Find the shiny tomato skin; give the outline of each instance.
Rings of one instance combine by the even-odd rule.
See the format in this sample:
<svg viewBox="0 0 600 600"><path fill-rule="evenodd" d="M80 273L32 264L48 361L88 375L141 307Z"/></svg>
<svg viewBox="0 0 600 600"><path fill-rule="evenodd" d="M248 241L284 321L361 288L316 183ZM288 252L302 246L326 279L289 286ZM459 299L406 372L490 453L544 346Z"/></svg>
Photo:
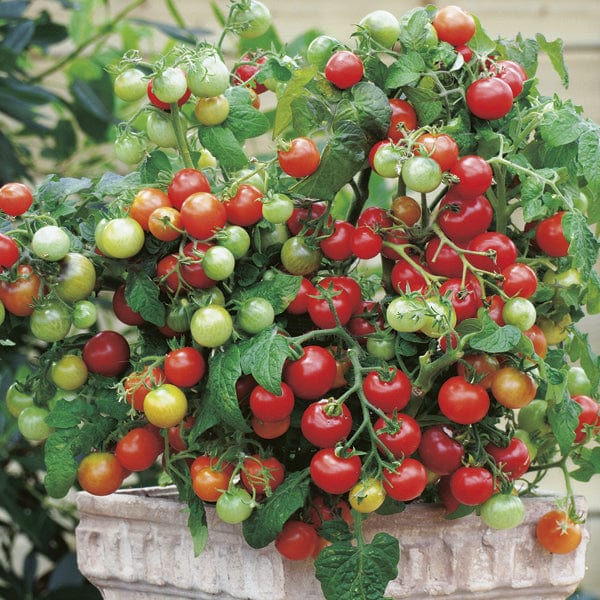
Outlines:
<svg viewBox="0 0 600 600"><path fill-rule="evenodd" d="M125 297L125 284L121 284L115 291L112 300L113 311L118 319L123 323L133 326L142 325L145 321L145 320L140 313L133 310L129 305Z"/></svg>
<svg viewBox="0 0 600 600"><path fill-rule="evenodd" d="M144 471L152 466L164 449L164 443L163 439L157 431L146 427L138 427L131 430L118 441L115 451L117 459L124 469L134 472Z"/></svg>
<svg viewBox="0 0 600 600"><path fill-rule="evenodd" d="M77 478L82 489L93 495L103 496L111 494L119 489L128 472L122 466L113 453L103 452L98 452L87 455L83 458L79 465L77 473Z"/></svg>
<svg viewBox="0 0 600 600"><path fill-rule="evenodd" d="M543 220L537 225L535 233L535 239L539 248L548 255L554 257L560 257L567 256L570 243L565 237L562 222L565 212L561 211Z"/></svg>
<svg viewBox="0 0 600 600"><path fill-rule="evenodd" d="M527 471L531 462L531 457L528 449L525 443L517 437L513 437L510 441L507 447L501 447L490 443L486 445L485 450L494 460L497 466L509 480L516 480L523 476Z"/></svg>
<svg viewBox="0 0 600 600"><path fill-rule="evenodd" d="M334 448L325 448L318 451L311 460L310 467L310 474L313 482L317 487L326 492L332 494L342 494L348 492L359 480L362 463L360 457L356 455L348 457L341 457L336 455Z"/></svg>
<svg viewBox="0 0 600 600"><path fill-rule="evenodd" d="M238 187L234 196L224 202L228 223L245 227L251 226L257 223L262 217L263 204L261 200L264 196L261 190L252 185L247 184L243 184Z"/></svg>
<svg viewBox="0 0 600 600"><path fill-rule="evenodd" d="M425 489L427 482L427 472L425 466L415 458L407 457L401 463L394 471L387 469L383 469L383 487L387 494L393 499L398 501L407 502L419 497Z"/></svg>
<svg viewBox="0 0 600 600"><path fill-rule="evenodd" d="M397 98L391 98L389 102L391 110L391 114L390 123L387 134L387 138L396 143L404 137L402 129L410 131L416 129L418 124L418 120L416 112L412 105L408 101Z"/></svg>
<svg viewBox="0 0 600 600"><path fill-rule="evenodd" d="M575 431L575 442L580 443L584 441L586 437L586 431L585 426L592 426L595 435L600 429L600 406L594 399L586 395L580 394L572 397L572 400L576 402L580 407L581 411L578 418L578 424Z"/></svg>
<svg viewBox="0 0 600 600"><path fill-rule="evenodd" d="M213 236L218 230L224 227L227 221L227 212L224 203L219 200L216 196L206 192L198 192L191 195L183 202L180 212L184 228L190 236L199 240L206 240Z"/></svg>
<svg viewBox="0 0 600 600"><path fill-rule="evenodd" d="M108 330L100 332L88 340L84 346L82 357L89 371L108 377L113 377L119 375L125 371L129 364L130 354L130 348L128 343L124 336L117 332Z"/></svg>
<svg viewBox="0 0 600 600"><path fill-rule="evenodd" d="M472 424L481 420L487 414L490 404L490 400L486 390L482 385L470 383L460 376L453 376L446 380L442 385L438 393L438 402L441 412L453 422L461 424Z"/></svg>
<svg viewBox="0 0 600 600"><path fill-rule="evenodd" d="M513 240L506 235L498 232L490 231L479 234L469 241L467 249L471 252L487 252L491 251L495 253L494 257L485 256L477 254L467 253L466 256L468 261L477 268L486 271L500 273L508 266L515 263L518 255L518 250Z"/></svg>
<svg viewBox="0 0 600 600"><path fill-rule="evenodd" d="M295 520L288 520L284 525L282 530L277 536L275 540L275 547L280 554L289 560L296 561L306 560L312 556L318 541L318 536L315 529L310 525L301 521Z"/></svg>
<svg viewBox="0 0 600 600"><path fill-rule="evenodd" d="M17 268L17 278L14 282L0 281L0 300L3 304L6 311L16 316L23 317L31 315L34 310L34 301L39 296L41 288L41 280L30 265L20 264Z"/></svg>
<svg viewBox="0 0 600 600"><path fill-rule="evenodd" d="M538 522L536 526L536 536L538 541L545 549L554 554L567 554L575 550L581 542L582 536L581 526L573 521L565 511L560 509L552 509L543 515Z"/></svg>
<svg viewBox="0 0 600 600"><path fill-rule="evenodd" d="M443 425L433 425L424 431L418 449L418 453L422 463L431 471L440 475L449 475L461 466L465 451L464 446L452 438L452 430Z"/></svg>
<svg viewBox="0 0 600 600"><path fill-rule="evenodd" d="M391 426L386 423L383 417L378 418L373 425L373 428L379 441L378 450L385 455L384 447L391 452L395 458L401 458L405 456L409 456L415 452L419 446L422 436L420 427L417 421L409 415L399 412L395 412L386 416L394 423Z"/></svg>
<svg viewBox="0 0 600 600"><path fill-rule="evenodd" d="M293 390L295 397L307 400L314 400L325 396L332 387L337 375L336 361L330 352L321 346L310 345L303 348L303 355L298 359L286 365L283 372L283 379Z"/></svg>
<svg viewBox="0 0 600 600"><path fill-rule="evenodd" d="M304 410L301 420L301 431L305 438L312 444L320 448L334 447L339 442L345 439L350 434L352 427L352 416L349 410L345 404L333 407L326 398L312 403Z"/></svg>
<svg viewBox="0 0 600 600"><path fill-rule="evenodd" d="M189 346L173 349L165 356L164 368L165 376L169 382L180 387L191 387L199 383L206 371L206 362L202 354L196 348Z"/></svg>
<svg viewBox="0 0 600 600"><path fill-rule="evenodd" d="M459 183L453 184L450 191L462 197L476 197L484 194L492 184L493 176L492 168L485 159L477 155L465 155L459 159L451 168L449 172L459 178Z"/></svg>
<svg viewBox="0 0 600 600"><path fill-rule="evenodd" d="M294 408L295 400L292 390L286 383L281 382L281 394L276 394L271 392L258 384L252 391L249 400L250 409L254 416L264 422L275 422L280 421L288 417Z"/></svg>
<svg viewBox="0 0 600 600"><path fill-rule="evenodd" d="M26 212L30 207L33 202L33 196L31 191L25 184L18 182L10 182L0 186L0 211L10 216L19 216Z"/></svg>
<svg viewBox="0 0 600 600"><path fill-rule="evenodd" d="M491 472L483 467L469 466L464 466L458 468L450 477L450 488L453 495L460 503L469 506L476 506L482 504L491 497L495 490L494 478Z"/></svg>
<svg viewBox="0 0 600 600"><path fill-rule="evenodd" d="M252 455L244 459L241 472L241 479L242 483L248 492L257 494L258 496L269 495L284 481L285 475L285 467L275 456L263 457L259 455Z"/></svg>
<svg viewBox="0 0 600 600"><path fill-rule="evenodd" d="M500 119L509 113L513 104L513 93L511 88L507 82L500 78L496 77L487 77L475 81L467 88L466 95L467 106L472 113L481 119L490 120Z"/></svg>
<svg viewBox="0 0 600 600"><path fill-rule="evenodd" d="M200 192L211 193L211 187L209 182L205 175L199 170L192 168L183 168L176 172L173 176L167 190L167 194L172 206L180 210L183 203L190 195Z"/></svg>
<svg viewBox="0 0 600 600"><path fill-rule="evenodd" d="M319 166L321 158L319 150L315 143L312 139L305 137L298 137L290 141L289 146L284 149L280 149L277 153L278 162L282 170L288 175L295 178L301 178L309 176L316 171Z"/></svg>
<svg viewBox="0 0 600 600"><path fill-rule="evenodd" d="M20 254L19 248L16 242L10 237L0 232L0 267L10 268L18 261Z"/></svg>
<svg viewBox="0 0 600 600"><path fill-rule="evenodd" d="M480 195L463 198L452 192L448 192L439 204L438 223L443 232L453 241L459 244L466 243L477 235L486 231L492 223L493 215L492 206L485 196Z"/></svg>
<svg viewBox="0 0 600 600"><path fill-rule="evenodd" d="M372 371L367 374L363 380L363 392L367 400L374 406L387 413L391 413L395 410L401 410L406 407L410 399L412 391L412 386L410 380L407 375L400 370L389 367L390 376L382 379L378 371Z"/></svg>

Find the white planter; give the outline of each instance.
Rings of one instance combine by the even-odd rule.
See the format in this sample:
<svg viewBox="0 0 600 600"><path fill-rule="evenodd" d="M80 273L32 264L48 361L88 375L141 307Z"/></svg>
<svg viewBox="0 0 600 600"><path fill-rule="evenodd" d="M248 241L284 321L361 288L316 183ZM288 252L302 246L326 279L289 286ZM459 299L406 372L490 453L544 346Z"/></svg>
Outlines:
<svg viewBox="0 0 600 600"><path fill-rule="evenodd" d="M81 572L101 590L106 600L163 600L168 599L323 600L311 561L296 563L282 559L272 545L260 550L251 549L243 540L240 526L227 525L219 520L212 509L208 510L209 539L205 551L194 559L184 504L179 503L174 488L146 488L139 490L121 491L107 497L96 497L83 492L77 498L81 521L76 531L78 561ZM552 506L552 498L526 498L526 520L519 528L498 532L486 527L478 517L472 516L450 521L444 519L444 509L434 505L412 504L402 513L393 517L372 516L365 525L366 538L385 530L400 539L401 553L398 578L389 584L386 595L395 599L421 600L434 597L458 599L564 599L575 590L585 573L585 551L589 536L586 530L582 543L575 552L567 555L551 555L535 542L534 532L536 520ZM585 501L579 497L579 509L585 511Z"/></svg>

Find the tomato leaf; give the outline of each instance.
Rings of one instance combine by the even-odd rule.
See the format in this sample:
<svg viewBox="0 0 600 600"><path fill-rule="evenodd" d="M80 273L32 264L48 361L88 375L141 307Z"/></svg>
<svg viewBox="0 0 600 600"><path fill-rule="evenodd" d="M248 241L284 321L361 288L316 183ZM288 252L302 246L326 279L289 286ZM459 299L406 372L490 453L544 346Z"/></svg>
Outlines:
<svg viewBox="0 0 600 600"><path fill-rule="evenodd" d="M170 173L171 171L171 164L166 154L160 150L155 150L148 155L141 164L139 169L141 177L141 182L145 184L151 184L159 180L160 171Z"/></svg>
<svg viewBox="0 0 600 600"><path fill-rule="evenodd" d="M419 81L421 74L427 70L424 60L418 52L409 52L399 56L397 60L390 67L386 81L386 87L391 88L397 88L410 85L414 85Z"/></svg>
<svg viewBox="0 0 600 600"><path fill-rule="evenodd" d="M578 454L572 457L573 462L580 468L570 472L571 477L579 481L586 482L590 480L593 475L600 474L600 445L592 448L584 447L581 448Z"/></svg>
<svg viewBox="0 0 600 600"><path fill-rule="evenodd" d="M71 449L71 443L72 434L70 430L64 431L61 430L54 433L49 436L45 443L44 454L46 469L46 474L44 482L47 493L54 498L61 498L65 496L75 481L77 473L78 466Z"/></svg>
<svg viewBox="0 0 600 600"><path fill-rule="evenodd" d="M472 334L469 338L469 345L474 349L491 353L503 353L515 349L521 341L522 333L517 327L511 325L499 326L491 319L487 313L481 311L482 327L478 333Z"/></svg>
<svg viewBox="0 0 600 600"><path fill-rule="evenodd" d="M358 118L358 123L364 131L367 138L373 143L383 138L388 131L391 114L391 108L387 97L382 90L370 82L360 82L352 87L352 106L356 111Z"/></svg>
<svg viewBox="0 0 600 600"><path fill-rule="evenodd" d="M257 383L272 393L281 395L281 376L284 362L291 354L288 340L278 333L277 327L273 326L240 343L241 363L244 374L252 374Z"/></svg>
<svg viewBox="0 0 600 600"><path fill-rule="evenodd" d="M275 118L273 128L273 137L275 138L281 135L290 125L293 117L292 104L296 99L307 94L306 89L306 85L313 79L317 72L317 67L310 66L294 70L291 80L287 83L284 93L279 97L275 114Z"/></svg>
<svg viewBox="0 0 600 600"><path fill-rule="evenodd" d="M538 33L535 37L539 47L543 51L548 55L552 65L559 76L560 76L562 84L566 87L568 87L569 81L569 76L566 65L563 52L563 42L561 39L557 39L549 43L542 34Z"/></svg>
<svg viewBox="0 0 600 600"><path fill-rule="evenodd" d="M584 369L591 381L592 389L598 389L600 382L600 357L593 351L589 341L589 335L581 332L574 330L567 347L567 352L570 358L574 363L579 361L580 365Z"/></svg>
<svg viewBox="0 0 600 600"><path fill-rule="evenodd" d="M580 115L576 113L574 108L570 106L565 106L555 110L545 112L540 127L540 133L544 141L551 146L560 146L568 144L577 140L590 126L583 121Z"/></svg>
<svg viewBox="0 0 600 600"><path fill-rule="evenodd" d="M309 492L309 486L308 469L288 474L283 483L277 487L271 496L265 501L259 504L248 519L243 522L243 534L246 541L250 546L257 549L265 547L275 539L285 523L294 513L304 505Z"/></svg>
<svg viewBox="0 0 600 600"><path fill-rule="evenodd" d="M598 252L600 245L594 234L590 229L585 218L580 212L570 211L563 216L562 223L566 239L570 241L569 248L569 254L573 259L573 267L580 270L584 273L589 273L593 271L598 257Z"/></svg>
<svg viewBox="0 0 600 600"><path fill-rule="evenodd" d="M597 195L600 191L600 144L598 140L598 128L586 131L578 140L578 161L582 168L582 172L593 190ZM596 207L598 203L590 203L590 209L592 206ZM595 223L599 220L595 218Z"/></svg>
<svg viewBox="0 0 600 600"><path fill-rule="evenodd" d="M240 350L238 345L229 345L224 351L214 353L209 360L209 374L205 393L201 400L198 417L190 433L189 439L191 444L205 431L218 423L223 423L238 431L246 432L251 431L240 409L236 393L235 384L242 373L241 366Z"/></svg>
<svg viewBox="0 0 600 600"><path fill-rule="evenodd" d="M248 159L240 143L235 136L231 129L223 125L209 127L201 126L198 127L199 136L203 146L211 152L225 171L235 171L244 168L248 163Z"/></svg>
<svg viewBox="0 0 600 600"><path fill-rule="evenodd" d="M566 388L567 383L566 375L561 377L559 382L551 377L547 387L546 396L548 403L547 418L562 454L564 456L568 454L575 439L575 430L578 424L578 418L581 411L579 404L570 398L567 393Z"/></svg>
<svg viewBox="0 0 600 600"><path fill-rule="evenodd" d="M270 122L266 115L252 106L249 91L242 86L232 86L224 93L230 104L230 110L229 115L224 125L229 128L238 141L240 141L261 135L268 131L270 127Z"/></svg>
<svg viewBox="0 0 600 600"><path fill-rule="evenodd" d="M140 313L145 320L155 325L160 326L165 325L165 306L159 299L160 291L158 287L146 273L130 271L127 276L125 288L125 298L128 305L136 312Z"/></svg>
<svg viewBox="0 0 600 600"><path fill-rule="evenodd" d="M234 302L242 302L246 299L254 297L259 297L268 300L273 307L276 315L284 312L291 300L296 298L303 277L291 275L277 271L273 270L268 272L273 276L268 279L264 279L252 286L247 288L243 288L233 295Z"/></svg>
<svg viewBox="0 0 600 600"><path fill-rule="evenodd" d="M425 89L409 87L405 87L404 92L408 100L414 108L417 115L419 124L426 125L431 123L437 119L441 114L443 110L443 104L439 99L439 95L434 91Z"/></svg>
<svg viewBox="0 0 600 600"><path fill-rule="evenodd" d="M321 551L315 563L316 578L321 582L322 591L327 600L381 600L389 582L397 577L400 552L398 540L389 534L380 532L375 535L370 544L360 543L355 546L348 542L335 542Z"/></svg>

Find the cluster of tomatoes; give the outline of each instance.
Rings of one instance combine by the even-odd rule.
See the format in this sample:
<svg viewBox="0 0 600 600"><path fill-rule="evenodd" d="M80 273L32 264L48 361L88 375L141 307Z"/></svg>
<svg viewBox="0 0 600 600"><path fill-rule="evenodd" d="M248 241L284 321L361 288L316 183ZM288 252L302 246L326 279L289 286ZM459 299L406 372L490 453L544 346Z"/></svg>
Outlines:
<svg viewBox="0 0 600 600"><path fill-rule="evenodd" d="M39 443L53 433L52 406L79 396L91 399L95 390L110 388L128 409L127 414L77 465L80 487L97 495L116 491L129 474L154 468L161 455L165 472L184 481L203 502L215 503L218 515L229 524L245 521L276 493L291 472L306 470L312 491L303 508L291 515L274 542L280 553L295 561L315 556L328 542L318 535L323 522L337 517L350 521L350 508L365 513L419 499L440 499L450 512L475 509L491 528L518 526L525 512L515 486L536 459L548 462L557 451L544 400L536 397L548 347L560 345L569 335L570 315L558 322L537 314L535 295L540 283L562 289L579 283L575 269L544 268L552 260L569 256L561 209L520 232L525 242L519 244L497 227L499 218L487 197L495 181L489 161L474 153L460 155L458 142L451 134L420 126L416 109L406 98L390 97L387 137L373 144L366 165L382 178L399 180L399 191L387 205L362 208L355 218L333 217L331 203L296 196L290 183L318 172L322 159L317 141L301 134L279 144L274 158L258 169L220 178L214 159L199 152L201 166L180 167L154 185L140 185L112 210L98 213L89 238L32 211L33 195L23 184L7 184L0 189L0 207L14 227L0 233L0 320L27 318L31 334L50 348L39 360L56 393L48 409L23 384L12 384L5 399L24 436ZM194 118L204 127L217 127L228 120L230 106L225 92L232 86L247 85L255 109L258 95L274 87L259 79L267 55L246 54L231 73L217 52L203 49L198 61L165 68L153 75L128 67L115 80L115 94L130 103L147 97L154 108L146 119L144 139L128 127L116 138L117 157L133 165L145 156L148 140L161 148L180 147L183 139L174 115L194 95ZM214 361L234 345L247 343L269 331L285 340L283 356L267 356L279 370L276 386L241 369L235 386L236 408L245 424L237 430L218 421L198 431L198 415ZM465 92L464 105L476 118L494 120L507 115L528 77L515 61L489 59ZM309 46L306 59L335 90L348 93L366 76L361 56L323 35ZM436 12L426 33L448 44L470 65L474 18L451 5ZM570 368L568 391L579 411L574 443L588 442L600 429L600 410L586 373L579 366ZM539 523L539 540L553 553L576 548L582 532L572 511L556 511ZM393 47L401 26L388 12L374 11L361 20L360 29L382 48ZM469 335L482 329L517 332L517 339L502 351L482 351L468 345ZM251 38L263 34L270 22L261 2L251 2L255 13L229 16L241 35ZM359 270L374 260L380 265L376 284ZM146 293L162 306L164 318L145 307ZM150 351L143 345L151 333L161 335ZM276 288L284 275L295 293ZM103 327L103 311L118 319ZM444 189L434 202L426 195Z"/></svg>

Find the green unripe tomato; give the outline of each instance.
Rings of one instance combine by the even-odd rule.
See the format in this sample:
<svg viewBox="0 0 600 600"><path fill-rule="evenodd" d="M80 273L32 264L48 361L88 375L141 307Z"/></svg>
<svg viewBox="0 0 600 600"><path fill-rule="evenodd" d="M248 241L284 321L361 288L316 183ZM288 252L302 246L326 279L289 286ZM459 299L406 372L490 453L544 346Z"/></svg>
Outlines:
<svg viewBox="0 0 600 600"><path fill-rule="evenodd" d="M48 225L41 228L34 233L31 243L32 250L36 256L45 260L55 262L63 259L69 251L70 247L70 237L64 229L54 225Z"/></svg>
<svg viewBox="0 0 600 600"><path fill-rule="evenodd" d="M16 418L17 418L24 409L33 405L33 396L29 393L21 390L18 383L16 381L11 384L7 390L5 400L9 413Z"/></svg>
<svg viewBox="0 0 600 600"><path fill-rule="evenodd" d="M517 296L507 300L502 310L502 318L506 324L515 326L522 331L526 331L532 327L536 322L537 312L533 303L528 299Z"/></svg>
<svg viewBox="0 0 600 600"><path fill-rule="evenodd" d="M495 494L485 502L480 509L480 515L483 521L490 527L497 529L510 529L518 526L523 520L525 516L525 508L523 503L519 496L511 494Z"/></svg>
<svg viewBox="0 0 600 600"><path fill-rule="evenodd" d="M218 244L228 249L233 255L235 259L239 259L246 255L251 245L251 239L249 234L246 229L238 225L227 225L217 234Z"/></svg>
<svg viewBox="0 0 600 600"><path fill-rule="evenodd" d="M177 147L177 139L170 115L162 112L152 111L148 117L146 124L146 132L149 139L159 147L173 148Z"/></svg>
<svg viewBox="0 0 600 600"><path fill-rule="evenodd" d="M131 165L139 163L145 155L146 145L143 138L130 132L125 132L117 137L114 144L115 156L121 161L126 164Z"/></svg>
<svg viewBox="0 0 600 600"><path fill-rule="evenodd" d="M30 441L35 442L45 441L54 430L46 424L45 420L49 413L47 409L36 406L29 406L20 412L17 423L19 431L24 438Z"/></svg>
<svg viewBox="0 0 600 600"><path fill-rule="evenodd" d="M73 324L77 329L86 329L94 325L97 319L97 308L91 301L85 300L80 300L74 304L72 316Z"/></svg>
<svg viewBox="0 0 600 600"><path fill-rule="evenodd" d="M271 15L269 10L266 5L259 0L251 0L246 4L242 5L242 3L231 12L231 22L236 33L243 39L254 39L266 33L271 24Z"/></svg>
<svg viewBox="0 0 600 600"><path fill-rule="evenodd" d="M30 328L33 335L40 340L49 343L59 341L66 337L72 325L72 320L70 310L63 302L57 301L52 301L36 306L30 317Z"/></svg>
<svg viewBox="0 0 600 600"><path fill-rule="evenodd" d="M66 354L52 365L50 373L52 381L58 388L68 391L73 391L79 389L86 383L88 376L88 370L86 365L82 358L78 355Z"/></svg>
<svg viewBox="0 0 600 600"><path fill-rule="evenodd" d="M592 390L592 384L587 374L583 368L576 366L572 366L567 373L567 387L568 391L571 396L580 395L590 395Z"/></svg>
<svg viewBox="0 0 600 600"><path fill-rule="evenodd" d="M0 325L2 325L5 319L6 313L6 311L3 303L0 300Z"/></svg>
<svg viewBox="0 0 600 600"><path fill-rule="evenodd" d="M308 63L316 67L321 71L323 71L328 61L336 50L337 50L343 45L336 39L327 35L320 35L313 39L308 46L306 52L306 58Z"/></svg>
<svg viewBox="0 0 600 600"><path fill-rule="evenodd" d="M187 80L185 72L180 67L167 67L166 69L155 76L152 83L152 91L161 102L169 103L175 103L187 92Z"/></svg>
<svg viewBox="0 0 600 600"><path fill-rule="evenodd" d="M523 429L516 429L513 436L523 441L527 447L532 462L534 461L537 455L538 451L536 444L532 441L530 436L528 432Z"/></svg>
<svg viewBox="0 0 600 600"><path fill-rule="evenodd" d="M201 346L211 348L219 347L227 342L233 332L233 321L230 314L223 306L212 304L198 308L193 315L190 324L190 329L193 339Z"/></svg>
<svg viewBox="0 0 600 600"><path fill-rule="evenodd" d="M188 67L187 74L188 86L192 93L198 97L211 97L223 94L230 84L230 73L228 68L217 54L210 54L199 58L201 59Z"/></svg>
<svg viewBox="0 0 600 600"><path fill-rule="evenodd" d="M260 297L252 297L243 301L239 307L237 315L237 323L241 329L250 334L256 334L273 324L275 316L273 307L267 299Z"/></svg>
<svg viewBox="0 0 600 600"><path fill-rule="evenodd" d="M293 202L286 194L276 193L266 198L263 204L263 218L273 224L284 223L292 216L294 208Z"/></svg>
<svg viewBox="0 0 600 600"><path fill-rule="evenodd" d="M216 281L221 281L226 279L233 273L235 266L235 258L232 252L224 246L215 245L208 248L205 253L202 262L202 266L207 277Z"/></svg>
<svg viewBox="0 0 600 600"><path fill-rule="evenodd" d="M217 499L216 506L216 512L220 519L226 523L235 524L239 523L247 519L252 513L254 509L255 503L250 494L244 489L236 487L226 491Z"/></svg>
<svg viewBox="0 0 600 600"><path fill-rule="evenodd" d="M397 40L400 32L400 24L398 20L393 14L388 11L382 10L375 10L361 19L359 26L366 30L373 40L385 48L391 48Z"/></svg>
<svg viewBox="0 0 600 600"><path fill-rule="evenodd" d="M140 70L136 68L129 68L122 72L115 78L114 85L114 91L117 97L127 102L134 102L146 96L147 88L147 83L145 74Z"/></svg>

